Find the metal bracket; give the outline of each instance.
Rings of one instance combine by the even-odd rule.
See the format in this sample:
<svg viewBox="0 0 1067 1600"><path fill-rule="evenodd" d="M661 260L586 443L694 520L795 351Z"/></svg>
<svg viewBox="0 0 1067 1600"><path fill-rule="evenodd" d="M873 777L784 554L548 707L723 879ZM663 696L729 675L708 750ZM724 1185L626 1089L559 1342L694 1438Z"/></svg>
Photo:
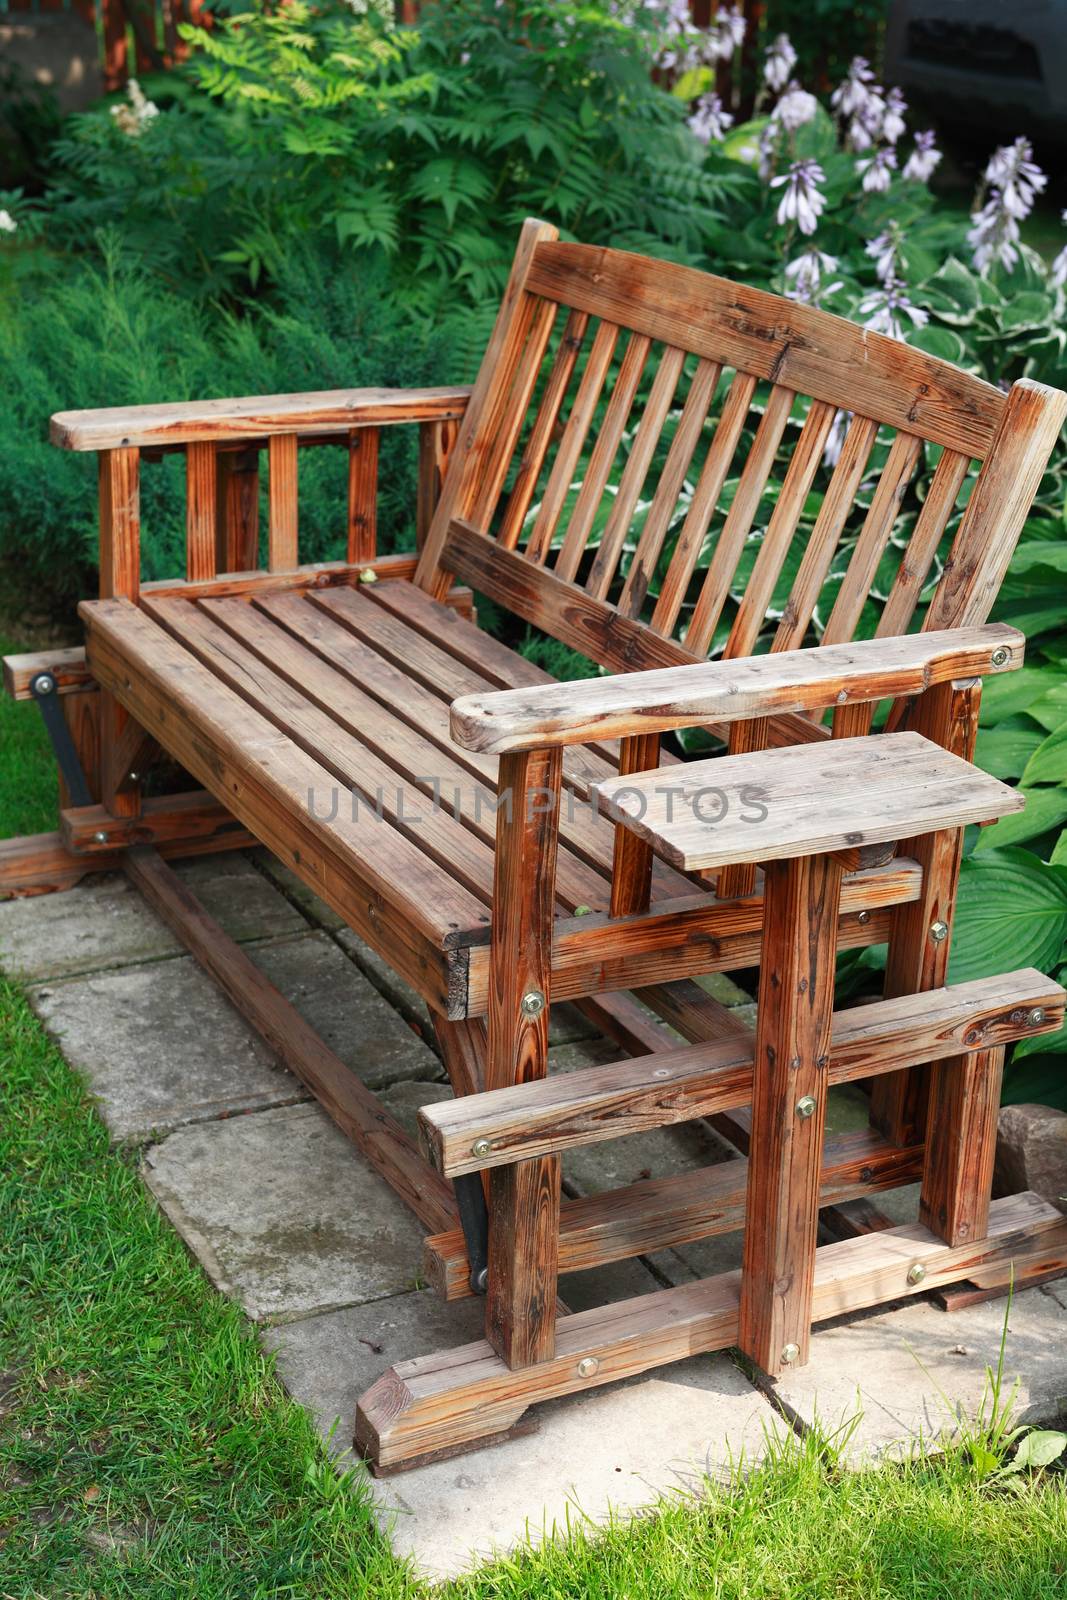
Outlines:
<svg viewBox="0 0 1067 1600"><path fill-rule="evenodd" d="M453 1181L461 1227L466 1245L470 1272L470 1286L475 1294L485 1294L488 1280L488 1213L480 1172L475 1172L455 1177Z"/></svg>
<svg viewBox="0 0 1067 1600"><path fill-rule="evenodd" d="M30 691L38 705L72 804L77 807L91 806L94 802L71 735L60 705L56 680L52 673L41 671L32 678L29 685Z"/></svg>

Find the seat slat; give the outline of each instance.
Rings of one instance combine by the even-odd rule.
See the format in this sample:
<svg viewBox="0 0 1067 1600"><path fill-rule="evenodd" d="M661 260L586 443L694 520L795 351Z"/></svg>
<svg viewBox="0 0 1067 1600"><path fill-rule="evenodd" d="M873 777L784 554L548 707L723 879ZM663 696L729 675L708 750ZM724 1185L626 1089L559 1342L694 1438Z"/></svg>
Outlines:
<svg viewBox="0 0 1067 1600"><path fill-rule="evenodd" d="M725 659L750 654L755 645L817 469L836 413L836 407L825 402L813 401L790 461L781 490L723 652Z"/></svg>
<svg viewBox="0 0 1067 1600"><path fill-rule="evenodd" d="M575 576L623 434L651 346L651 341L643 335L631 335L583 480L554 569L559 576L572 580Z"/></svg>
<svg viewBox="0 0 1067 1600"><path fill-rule="evenodd" d="M851 422L825 496L799 567L795 581L772 644L772 650L792 650L802 645L842 532L860 486L879 426L869 418L857 416Z"/></svg>
<svg viewBox="0 0 1067 1600"><path fill-rule="evenodd" d="M495 794L496 772L488 761L481 773L472 772L424 733L415 717L407 722L367 694L268 617L238 599L201 602L206 614L339 724L358 737L395 770L395 788L412 786L448 813L455 816L493 852L496 828L494 810L479 802L478 795ZM610 907L610 885L607 875L561 847L557 873L558 900L569 912L581 905L600 908Z"/></svg>
<svg viewBox="0 0 1067 1600"><path fill-rule="evenodd" d="M757 381L747 373L736 372L722 408L718 424L702 467L689 509L653 614L651 626L658 633L669 636L674 628L749 411Z"/></svg>
<svg viewBox="0 0 1067 1600"><path fill-rule="evenodd" d="M610 589L625 539L630 529L639 494L649 468L684 365L685 351L668 345L662 354L644 411L641 417L629 456L618 486L613 507L602 534L585 586L595 598L604 598Z"/></svg>
<svg viewBox="0 0 1067 1600"><path fill-rule="evenodd" d="M639 617L662 549L663 543L704 425L721 370L720 364L703 360L698 363L667 458L654 495L618 604L621 612L632 617Z"/></svg>
<svg viewBox="0 0 1067 1600"><path fill-rule="evenodd" d="M786 427L795 397L793 391L777 386L772 389L751 449L745 462L735 496L722 530L686 635L686 648L698 656L706 654L729 593L745 541L749 533Z"/></svg>
<svg viewBox="0 0 1067 1600"><path fill-rule="evenodd" d="M946 450L939 461L876 630L876 637L893 636L905 632L911 619L936 552L952 514L970 463L968 456Z"/></svg>
<svg viewBox="0 0 1067 1600"><path fill-rule="evenodd" d="M556 427L558 418L583 344L590 319L585 312L571 311L569 315L553 360L533 423L519 459L515 476L497 536L504 548L514 549L518 542Z"/></svg>
<svg viewBox="0 0 1067 1600"><path fill-rule="evenodd" d="M552 544L563 508L569 495L582 451L615 351L621 329L609 322L602 321L598 328L578 387L578 391L559 444L546 487L526 548L527 557L540 562L544 560Z"/></svg>
<svg viewBox="0 0 1067 1600"><path fill-rule="evenodd" d="M898 433L894 440L822 638L822 644L841 643L852 638L874 581L878 566L923 448L923 441L914 435Z"/></svg>

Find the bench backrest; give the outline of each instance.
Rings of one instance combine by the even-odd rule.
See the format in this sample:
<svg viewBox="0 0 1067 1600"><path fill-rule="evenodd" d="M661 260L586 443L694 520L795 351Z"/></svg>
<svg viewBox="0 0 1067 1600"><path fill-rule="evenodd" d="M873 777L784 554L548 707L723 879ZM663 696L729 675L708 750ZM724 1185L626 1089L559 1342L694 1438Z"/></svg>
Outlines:
<svg viewBox="0 0 1067 1600"><path fill-rule="evenodd" d="M831 644L871 631L885 638L910 631L923 588L942 547L943 570L921 625L930 629L986 621L1067 410L1067 395L1023 379L1006 393L951 364L820 310L678 265L607 249L560 242L551 225L525 224L504 299L464 421L416 579L441 595L453 575L614 671L637 669L721 651L727 658L750 654L771 617L771 649L798 648L814 635ZM821 503L809 498L833 433L844 438ZM920 504L914 494L930 445L942 447ZM983 463L965 509L958 509L964 483L974 460Z"/></svg>

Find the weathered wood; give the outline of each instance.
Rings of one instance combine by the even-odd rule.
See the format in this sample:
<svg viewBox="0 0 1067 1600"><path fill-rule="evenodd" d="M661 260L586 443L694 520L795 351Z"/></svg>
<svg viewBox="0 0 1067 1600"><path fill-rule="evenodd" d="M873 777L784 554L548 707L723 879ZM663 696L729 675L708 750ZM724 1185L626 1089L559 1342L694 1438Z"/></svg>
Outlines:
<svg viewBox="0 0 1067 1600"><path fill-rule="evenodd" d="M562 1274L589 1269L743 1228L748 1162L733 1160L667 1177L644 1179L630 1185L561 1204L558 1272ZM863 1131L828 1139L824 1147L819 1203L824 1209L916 1180L922 1168L921 1147L905 1153ZM472 1295L463 1232L455 1229L426 1238L424 1252L425 1277L442 1299L454 1300Z"/></svg>
<svg viewBox="0 0 1067 1600"><path fill-rule="evenodd" d="M347 560L354 564L362 564L374 558L377 547L377 517L379 430L375 428L361 428L349 435L348 450L347 553Z"/></svg>
<svg viewBox="0 0 1067 1600"><path fill-rule="evenodd" d="M273 434L269 439L269 504L268 565L271 572L287 571L297 566L298 560L298 443L295 434Z"/></svg>
<svg viewBox="0 0 1067 1600"><path fill-rule="evenodd" d="M452 736L468 748L497 751L530 748L551 743L572 743L792 711L913 694L939 682L1012 669L1022 662L1023 636L1005 625L914 635L892 641L872 640L732 661L690 663L664 668L654 665L657 652L676 648L627 618L616 621L643 633L648 670L597 678L462 698L452 705ZM607 613L594 624L610 627L610 609L570 585L567 593ZM530 569L538 581L554 583L552 575ZM461 541L468 549L479 536L465 535ZM475 564L463 560L458 564L470 570Z"/></svg>
<svg viewBox="0 0 1067 1600"><path fill-rule="evenodd" d="M918 733L896 733L834 741L817 748L791 747L689 763L668 775L641 773L605 780L596 793L601 807L678 868L691 872L743 862L768 862L956 828L1023 809L1024 796Z"/></svg>
<svg viewBox="0 0 1067 1600"><path fill-rule="evenodd" d="M323 1108L425 1225L435 1230L454 1226L456 1213L450 1188L425 1164L409 1137L389 1113L202 906L184 883L150 846L128 850L123 863L127 875L230 1000L300 1081L310 1088Z"/></svg>
<svg viewBox="0 0 1067 1600"><path fill-rule="evenodd" d="M832 1013L841 868L830 856L793 858L767 865L764 887L764 944L757 1007L749 1165L739 1313L739 1348L770 1375L808 1359L827 1086L830 1080Z"/></svg>
<svg viewBox="0 0 1067 1600"><path fill-rule="evenodd" d="M729 727L728 753L733 757L756 753L767 749L769 738L769 724L767 718L760 717L733 723ZM756 886L756 863L729 862L720 869L716 883L716 893L719 899L728 900L743 898L753 894ZM760 807L756 808L755 816L757 820Z"/></svg>
<svg viewBox="0 0 1067 1600"><path fill-rule="evenodd" d="M4 691L15 701L32 700L30 684L39 673L47 672L55 679L57 693L63 695L84 693L97 687L87 664L84 645L66 648L9 655L2 658Z"/></svg>
<svg viewBox="0 0 1067 1600"><path fill-rule="evenodd" d="M457 420L423 422L419 428L419 444L416 513L416 548L421 551L434 516L458 433Z"/></svg>
<svg viewBox="0 0 1067 1600"><path fill-rule="evenodd" d="M926 1154L919 1209L920 1220L947 1243L958 1244L984 1237L987 1228L994 1163L1004 1059L1004 1046L997 1046L937 1064L931 1069L929 1106L926 1133Z"/></svg>
<svg viewBox="0 0 1067 1600"><path fill-rule="evenodd" d="M753 1088L753 1051L750 1039L736 1034L709 1044L685 1045L632 1060L595 1066L422 1109L419 1123L435 1167L447 1176L501 1166L749 1105ZM834 1015L826 1076L828 1086L896 1070L905 1062L937 1060L1054 1030L1063 1014L1064 993L1060 986L1029 968L1018 972L911 996L882 1000Z"/></svg>
<svg viewBox="0 0 1067 1600"><path fill-rule="evenodd" d="M823 634L823 643L828 645L844 641L853 637L882 556L922 451L922 440L911 433L897 433L892 445Z"/></svg>
<svg viewBox="0 0 1067 1600"><path fill-rule="evenodd" d="M181 794L149 797L143 803L141 813L135 817L114 817L101 805L61 809L59 835L66 850L78 857L113 856L129 847L140 845L190 844L210 840L218 840L218 847L237 849L255 846L256 838L204 789Z"/></svg>
<svg viewBox="0 0 1067 1600"><path fill-rule="evenodd" d="M397 1465L425 1450L485 1437L514 1424L528 1405L610 1382L698 1353L737 1343L739 1274L730 1273L562 1318L553 1359L515 1373L483 1341L396 1365L360 1397L355 1430L356 1449L384 1465ZM819 1321L929 1289L1011 1259L1021 1271L1038 1262L1067 1266L1067 1219L1033 1194L993 1201L988 1238L952 1248L918 1224L825 1246L817 1250L812 1307L813 1320ZM909 1282L909 1270L917 1262L925 1269L921 1283Z"/></svg>
<svg viewBox="0 0 1067 1600"><path fill-rule="evenodd" d="M210 581L216 574L217 546L216 526L218 507L217 455L215 445L209 442L190 443L186 451L186 577L190 582Z"/></svg>
<svg viewBox="0 0 1067 1600"><path fill-rule="evenodd" d="M245 573L258 566L259 532L259 452L255 447L236 451L216 451L217 500L216 515L216 573Z"/></svg>
<svg viewBox="0 0 1067 1600"><path fill-rule="evenodd" d="M900 565L876 629L876 637L893 637L907 630L945 529L952 515L970 464L967 455L945 450L937 465L916 523L901 559Z"/></svg>
<svg viewBox="0 0 1067 1600"><path fill-rule="evenodd" d="M499 793L508 800L498 813L496 878L494 883L491 977L485 1081L487 1091L509 1092L510 1086L542 1083L547 1069L552 919L562 760L555 751L505 757L500 764ZM555 1155L518 1162L491 1176L489 1192L489 1269L486 1310L486 1338L511 1368L549 1360L554 1349L561 1168Z"/></svg>
<svg viewBox="0 0 1067 1600"><path fill-rule="evenodd" d="M526 281L529 291L606 318L650 336L836 406L846 402L857 413L981 458L987 455L1006 410L1006 399L997 388L925 353L826 312L690 268L605 248L547 241L538 246Z"/></svg>
<svg viewBox="0 0 1067 1600"><path fill-rule="evenodd" d="M367 426L462 418L471 391L465 387L428 389L354 389L113 408L56 413L51 420L51 443L67 450L100 451L134 446L147 447L268 437L278 432L347 435L355 424Z"/></svg>
<svg viewBox="0 0 1067 1600"><path fill-rule="evenodd" d="M650 900L652 873L652 854L650 846L626 826L616 825L610 909L612 916L622 916L646 910ZM625 739L620 743L620 777L658 769L660 738L658 733Z"/></svg>
<svg viewBox="0 0 1067 1600"><path fill-rule="evenodd" d="M140 586L140 529L139 450L123 447L101 452L98 458L100 536L99 559L100 571L99 592L102 599L123 597L136 604ZM103 694L100 708L100 749L105 775L108 771L109 753L124 735L128 713L108 694ZM101 797L112 812L120 816L135 816L140 808L140 789L133 784L115 788L106 777Z"/></svg>
<svg viewBox="0 0 1067 1600"><path fill-rule="evenodd" d="M495 434L481 468L479 485L470 510L470 518L476 526L488 527L493 521L512 458L530 406L544 356L559 308L552 301L531 301L519 323L525 330L522 352L516 366L514 381L498 419Z"/></svg>
<svg viewBox="0 0 1067 1600"><path fill-rule="evenodd" d="M533 423L518 460L515 477L497 536L502 547L512 549L518 544L549 448L558 426L559 415L584 341L589 319L584 313L571 312L558 346ZM530 542L526 552L529 559L543 561L548 549L547 543L539 547Z"/></svg>

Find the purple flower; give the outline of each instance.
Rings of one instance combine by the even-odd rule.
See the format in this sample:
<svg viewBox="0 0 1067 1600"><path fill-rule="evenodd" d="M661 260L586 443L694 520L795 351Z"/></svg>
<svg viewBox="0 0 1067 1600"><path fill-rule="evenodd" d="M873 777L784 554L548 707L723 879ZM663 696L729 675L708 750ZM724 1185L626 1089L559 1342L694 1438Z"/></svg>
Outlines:
<svg viewBox="0 0 1067 1600"><path fill-rule="evenodd" d="M852 413L837 410L823 450L823 464L829 468L835 467L839 461L847 429L852 420Z"/></svg>
<svg viewBox="0 0 1067 1600"><path fill-rule="evenodd" d="M999 192L1002 206L1012 217L1021 220L1029 214L1037 194L1045 188L1047 183L1046 175L1032 160L1032 146L1026 138L1019 138L1011 145L998 148L988 163L984 176L987 183Z"/></svg>
<svg viewBox="0 0 1067 1600"><path fill-rule="evenodd" d="M813 120L818 112L818 103L815 97L804 90L794 81L789 84L788 88L779 100L772 115L788 130L793 131Z"/></svg>
<svg viewBox="0 0 1067 1600"><path fill-rule="evenodd" d="M875 80L867 59L857 56L851 62L847 76L831 95L831 105L843 117L851 117L868 103L871 93L867 86Z"/></svg>
<svg viewBox="0 0 1067 1600"><path fill-rule="evenodd" d="M1057 255L1050 268L1050 285L1055 288L1061 288L1067 281L1067 245ZM1062 213L1061 220L1067 225L1067 209Z"/></svg>
<svg viewBox="0 0 1067 1600"><path fill-rule="evenodd" d="M764 79L769 88L776 93L781 91L788 82L793 69L797 61L797 55L786 33L780 33L768 49L764 64Z"/></svg>
<svg viewBox="0 0 1067 1600"><path fill-rule="evenodd" d="M881 136L888 143L895 144L906 130L906 125L903 114L907 108L906 102L900 88L893 87L889 89L884 105L881 122Z"/></svg>
<svg viewBox="0 0 1067 1600"><path fill-rule="evenodd" d="M936 135L932 129L917 134L915 138L915 148L905 164L902 175L905 180L927 182L942 159L942 154L936 147Z"/></svg>
<svg viewBox="0 0 1067 1600"><path fill-rule="evenodd" d="M891 223L887 229L866 244L866 253L874 259L876 275L883 283L898 279L900 275L898 269L901 263L900 230L897 224Z"/></svg>
<svg viewBox="0 0 1067 1600"><path fill-rule="evenodd" d="M688 124L693 133L705 144L713 140L721 140L734 121L733 116L724 109L721 99L717 94L709 92L700 97Z"/></svg>
<svg viewBox="0 0 1067 1600"><path fill-rule="evenodd" d="M897 279L890 279L880 288L869 292L860 302L858 308L859 313L867 318L865 325L868 329L888 335L902 341L905 335L903 318L907 317L915 327L925 326L929 319L928 312L912 303L908 297L906 285Z"/></svg>
<svg viewBox="0 0 1067 1600"><path fill-rule="evenodd" d="M785 267L786 297L805 303L818 304L820 300L832 294L842 286L840 281L825 283L824 278L837 270L838 259L819 250L812 244Z"/></svg>
<svg viewBox="0 0 1067 1600"><path fill-rule="evenodd" d="M998 264L1010 270L1018 260L1019 227L1015 216L1004 206L999 190L993 188L985 205L971 217L972 226L967 235L967 239L972 248L974 265L979 272L985 274L993 264Z"/></svg>
<svg viewBox="0 0 1067 1600"><path fill-rule="evenodd" d="M812 159L792 163L787 173L771 180L771 187L786 186L777 211L777 224L782 227L794 221L802 233L809 235L815 232L819 216L826 204L825 198L817 186L826 179L821 165Z"/></svg>
<svg viewBox="0 0 1067 1600"><path fill-rule="evenodd" d="M707 53L711 60L727 61L731 60L735 52L743 43L746 31L746 22L741 6L736 4L716 12L711 29L707 37Z"/></svg>
<svg viewBox="0 0 1067 1600"><path fill-rule="evenodd" d="M886 192L890 186L892 170L896 168L897 160L895 151L890 147L884 147L875 151L873 155L857 163L857 169L863 173L862 187L865 192Z"/></svg>

